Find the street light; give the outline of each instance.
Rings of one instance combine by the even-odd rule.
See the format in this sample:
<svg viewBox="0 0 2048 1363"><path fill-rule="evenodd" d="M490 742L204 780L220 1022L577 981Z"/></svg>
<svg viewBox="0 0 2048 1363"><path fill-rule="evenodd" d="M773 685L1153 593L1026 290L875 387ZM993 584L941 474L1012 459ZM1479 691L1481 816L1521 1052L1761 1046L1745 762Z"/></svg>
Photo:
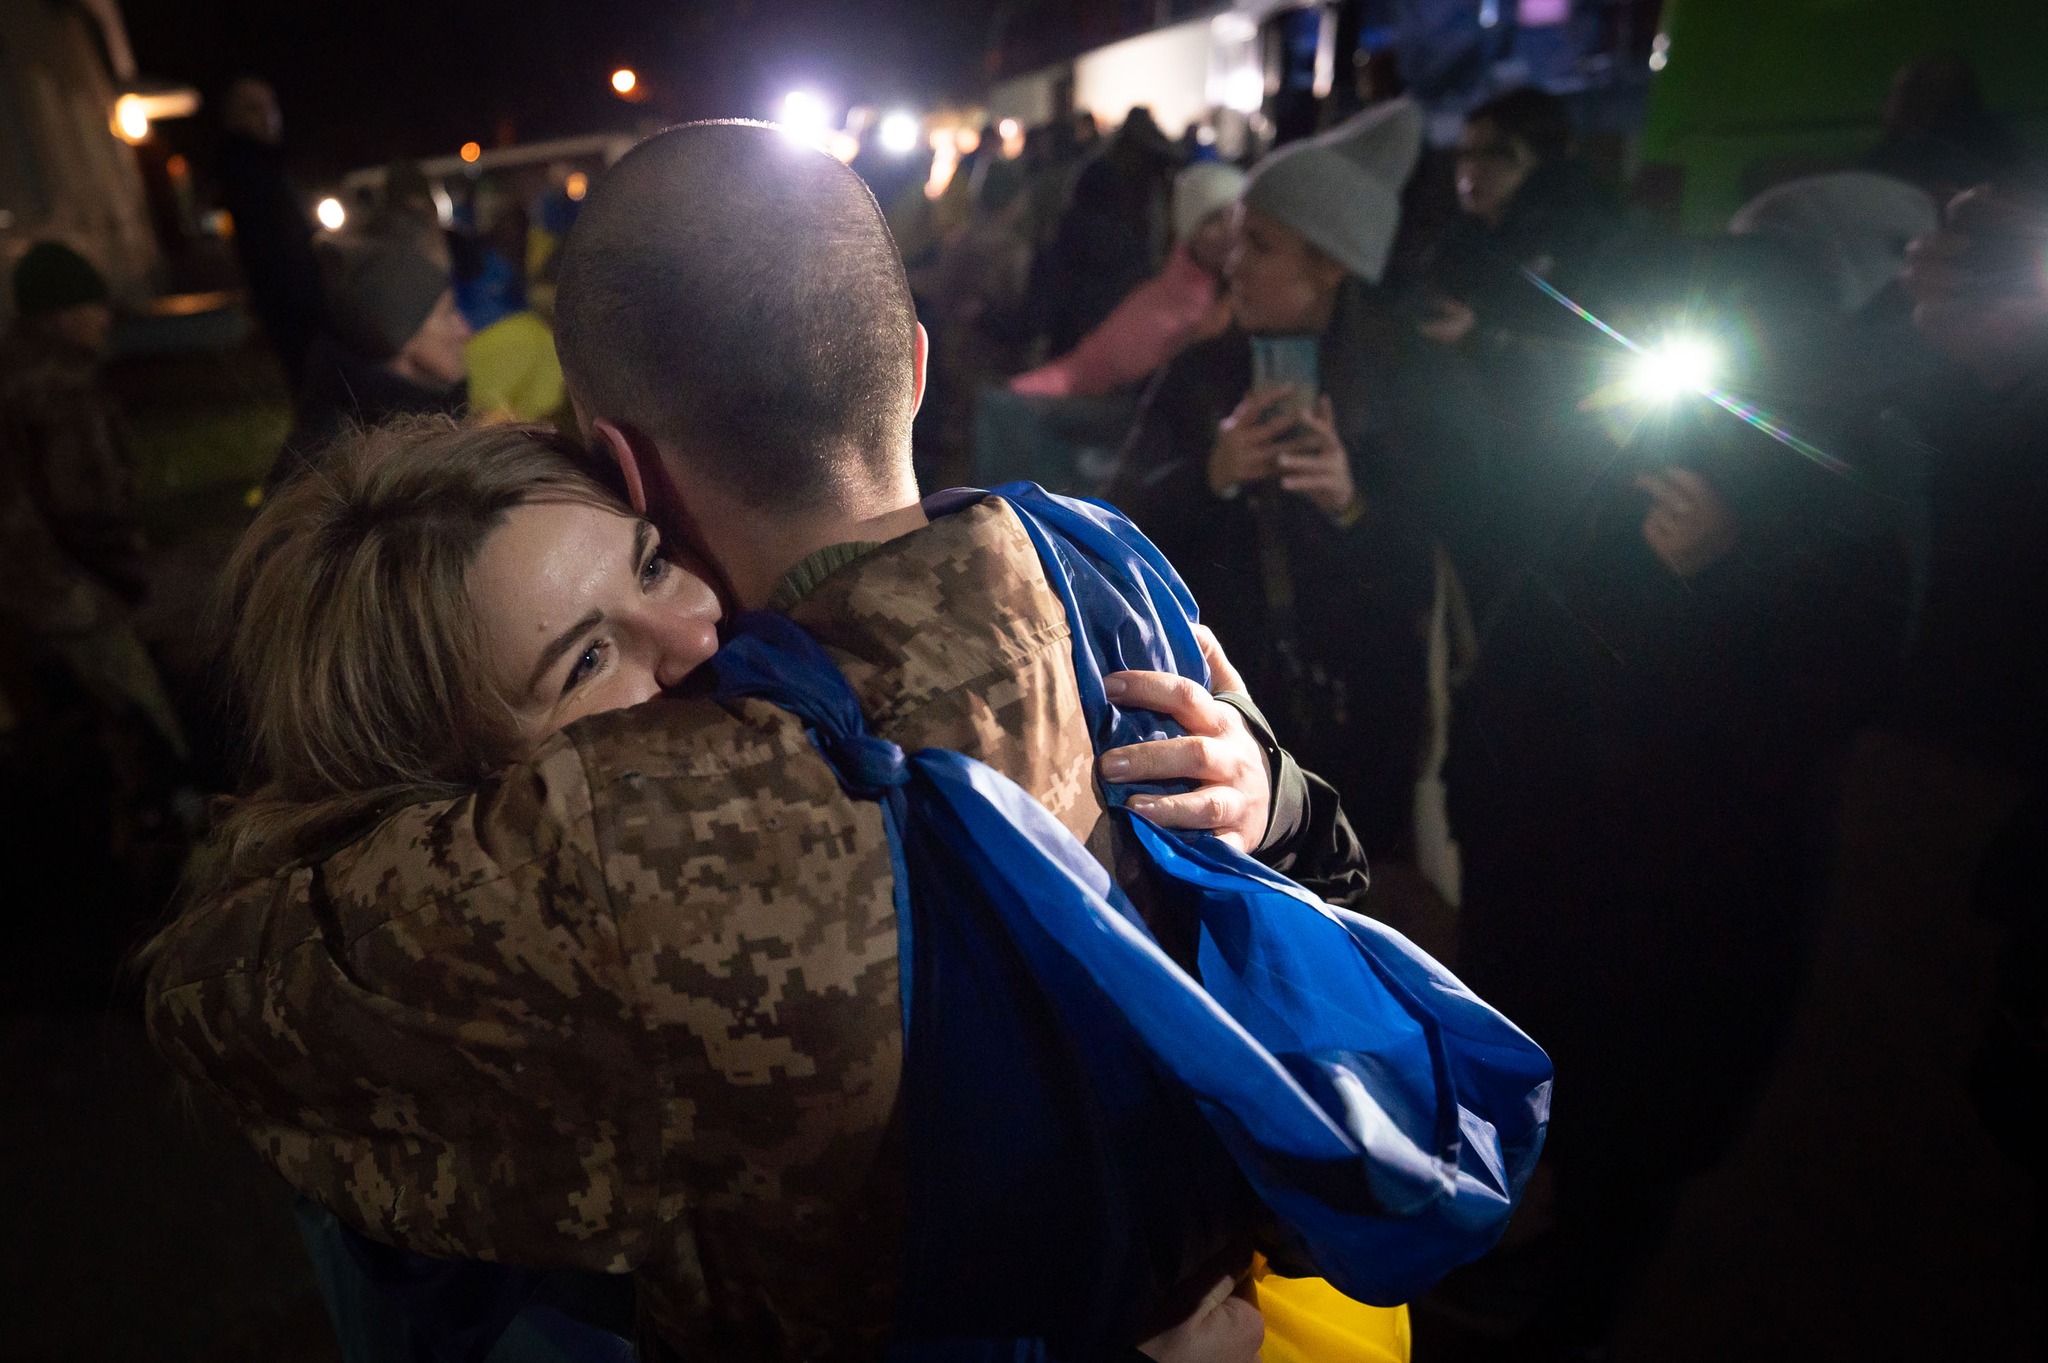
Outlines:
<svg viewBox="0 0 2048 1363"><path fill-rule="evenodd" d="M886 115L879 125L878 136L881 148L892 156L905 156L916 150L921 143L921 124L917 116L907 111L897 110Z"/></svg>
<svg viewBox="0 0 2048 1363"><path fill-rule="evenodd" d="M463 143L458 153L465 163L475 163L480 159L481 149L480 144L474 140Z"/></svg>
<svg viewBox="0 0 2048 1363"><path fill-rule="evenodd" d="M611 74L611 86L618 95L625 96L632 94L637 86L637 75L632 69L622 68Z"/></svg>
<svg viewBox="0 0 2048 1363"><path fill-rule="evenodd" d="M329 196L321 199L316 206L316 215L322 227L331 232L340 230L346 222L346 212L342 203L336 198Z"/></svg>
<svg viewBox="0 0 2048 1363"><path fill-rule="evenodd" d="M147 106L143 99L133 93L120 97L115 103L112 123L116 134L129 144L140 144L149 136L150 124Z"/></svg>
<svg viewBox="0 0 2048 1363"><path fill-rule="evenodd" d="M581 202L587 195L589 182L586 173L581 171L573 171L565 178L564 189L566 197L573 202Z"/></svg>

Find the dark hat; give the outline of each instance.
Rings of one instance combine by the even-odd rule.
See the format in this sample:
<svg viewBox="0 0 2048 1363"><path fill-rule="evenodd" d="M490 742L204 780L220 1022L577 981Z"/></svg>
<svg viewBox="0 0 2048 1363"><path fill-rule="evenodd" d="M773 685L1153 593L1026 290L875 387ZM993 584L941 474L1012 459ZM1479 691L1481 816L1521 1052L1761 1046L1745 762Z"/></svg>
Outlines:
<svg viewBox="0 0 2048 1363"><path fill-rule="evenodd" d="M442 293L451 286L446 270L399 243L373 243L353 253L344 265L339 311L347 315L362 345L380 359L396 355L428 319Z"/></svg>
<svg viewBox="0 0 2048 1363"><path fill-rule="evenodd" d="M13 269L12 281L17 312L24 317L42 316L82 304L109 302L109 284L91 262L73 249L53 240L35 243Z"/></svg>

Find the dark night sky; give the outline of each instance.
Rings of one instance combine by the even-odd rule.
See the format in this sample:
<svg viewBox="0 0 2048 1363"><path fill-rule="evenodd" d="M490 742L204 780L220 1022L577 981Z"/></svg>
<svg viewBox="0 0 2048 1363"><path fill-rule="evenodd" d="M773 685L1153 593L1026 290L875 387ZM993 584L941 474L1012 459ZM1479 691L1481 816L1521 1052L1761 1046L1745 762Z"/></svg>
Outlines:
<svg viewBox="0 0 2048 1363"><path fill-rule="evenodd" d="M446 154L472 138L491 146L507 121L520 141L699 116L771 114L780 92L802 83L843 100L928 102L950 93L972 94L995 0L345 0L341 3L256 0L123 0L131 37L144 74L196 84L212 102L228 79L245 72L268 77L279 89L289 150L300 173L315 178L398 156ZM211 112L162 128L168 140L206 164L213 125ZM651 87L652 99L632 107L611 95L608 75L619 65L632 66Z"/></svg>

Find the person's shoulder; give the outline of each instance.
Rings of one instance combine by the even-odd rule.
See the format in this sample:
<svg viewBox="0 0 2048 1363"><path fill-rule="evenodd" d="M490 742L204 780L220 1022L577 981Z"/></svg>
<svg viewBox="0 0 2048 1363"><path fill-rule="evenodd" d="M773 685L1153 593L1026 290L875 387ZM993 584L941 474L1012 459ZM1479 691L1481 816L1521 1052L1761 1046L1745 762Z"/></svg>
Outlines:
<svg viewBox="0 0 2048 1363"><path fill-rule="evenodd" d="M881 546L826 578L792 610L792 618L840 656L841 665L872 716L898 712L900 708L1015 668L1047 646L1065 647L1069 634L1064 608L1049 587L1035 546L1016 512L1001 497L987 497Z"/></svg>

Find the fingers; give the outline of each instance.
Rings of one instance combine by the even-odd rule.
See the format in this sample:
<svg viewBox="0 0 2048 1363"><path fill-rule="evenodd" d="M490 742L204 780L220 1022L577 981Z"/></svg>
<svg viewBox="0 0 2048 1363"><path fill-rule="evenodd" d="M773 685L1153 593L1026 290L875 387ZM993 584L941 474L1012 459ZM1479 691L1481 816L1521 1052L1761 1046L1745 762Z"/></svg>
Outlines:
<svg viewBox="0 0 2048 1363"><path fill-rule="evenodd" d="M1299 417L1299 410L1291 400L1295 397L1295 389L1289 384L1270 383L1256 386L1247 393L1223 424L1224 428L1251 431L1266 429L1283 429Z"/></svg>
<svg viewBox="0 0 2048 1363"><path fill-rule="evenodd" d="M1203 782L1233 782L1242 774L1237 752L1224 746L1223 739L1200 735L1190 735L1125 746L1106 752L1102 759L1103 776L1108 780L1121 783L1184 780Z"/></svg>
<svg viewBox="0 0 2048 1363"><path fill-rule="evenodd" d="M1220 735L1226 732L1232 712L1212 699L1210 693L1193 680L1164 672L1132 670L1110 674L1104 680L1109 699L1122 708L1151 710L1168 716L1194 735Z"/></svg>
<svg viewBox="0 0 2048 1363"><path fill-rule="evenodd" d="M1247 691L1243 677L1230 661L1212 630L1206 625L1196 625L1194 631L1198 645L1211 673L1211 692Z"/></svg>
<svg viewBox="0 0 2048 1363"><path fill-rule="evenodd" d="M1158 1363L1255 1363L1266 1334L1262 1316L1254 1303L1234 1294L1236 1283L1227 1277L1210 1290L1192 1313L1173 1328L1138 1345L1138 1351Z"/></svg>
<svg viewBox="0 0 2048 1363"><path fill-rule="evenodd" d="M1246 840L1238 826L1246 821L1247 802L1243 794L1230 785L1211 785L1181 794L1133 796L1126 806L1162 828L1213 832L1223 841L1240 851L1246 850Z"/></svg>
<svg viewBox="0 0 2048 1363"><path fill-rule="evenodd" d="M1233 1363L1256 1363L1266 1332L1262 1313L1256 1305L1240 1297L1230 1296L1211 1311L1211 1332L1213 1339L1213 1357Z"/></svg>

